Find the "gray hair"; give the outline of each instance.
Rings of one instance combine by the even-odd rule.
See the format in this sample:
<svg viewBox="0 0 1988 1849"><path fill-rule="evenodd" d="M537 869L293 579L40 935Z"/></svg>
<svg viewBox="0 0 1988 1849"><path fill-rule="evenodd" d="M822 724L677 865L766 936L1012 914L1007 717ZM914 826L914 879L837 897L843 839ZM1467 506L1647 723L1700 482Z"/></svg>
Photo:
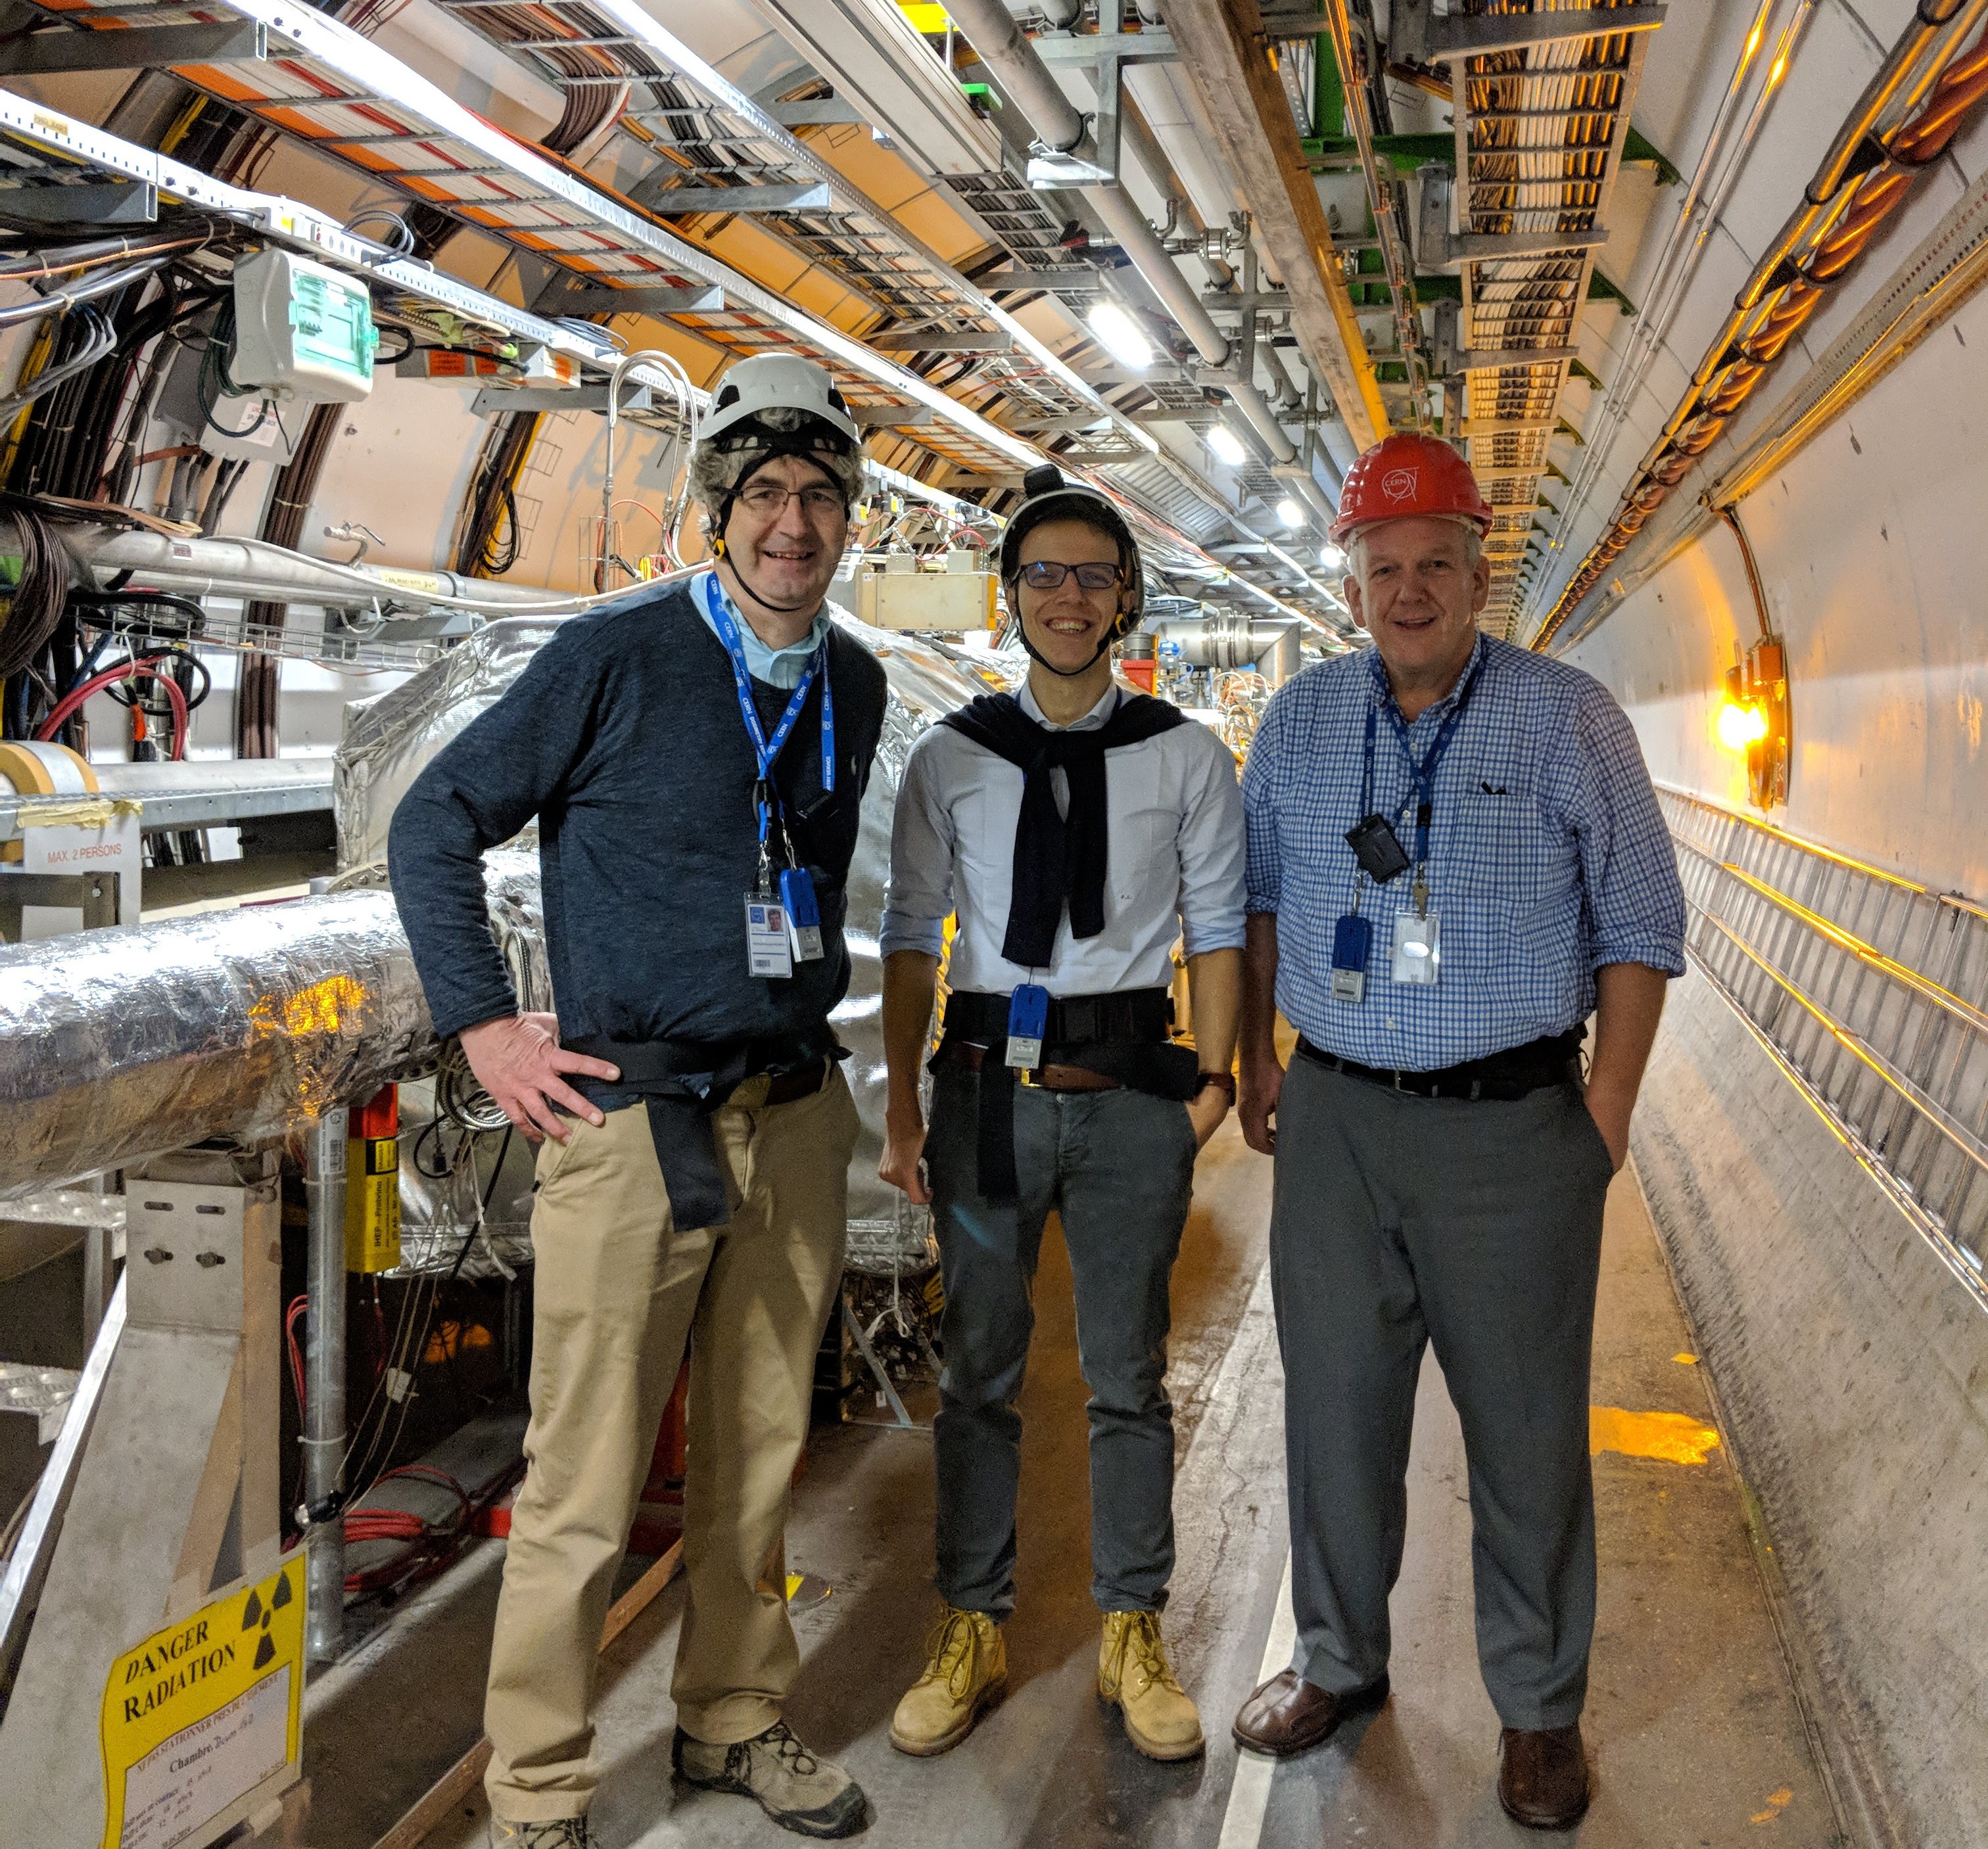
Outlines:
<svg viewBox="0 0 1988 1849"><path fill-rule="evenodd" d="M716 510L744 477L769 458L767 450L756 447L722 448L712 442L702 442L692 451L688 472L688 495L702 504L707 537L711 531ZM810 452L801 459L820 466L843 495L846 504L852 505L864 492L865 462L860 452ZM778 406L759 413L756 421L774 431L789 434L798 429L810 414L795 407Z"/></svg>
<svg viewBox="0 0 1988 1849"><path fill-rule="evenodd" d="M1483 554L1483 537L1476 523L1464 516L1445 514L1428 516L1450 521L1464 530L1466 541L1466 570L1474 572ZM1347 575L1364 580L1365 569L1365 541L1374 523L1371 522L1348 535L1343 549L1347 556Z"/></svg>

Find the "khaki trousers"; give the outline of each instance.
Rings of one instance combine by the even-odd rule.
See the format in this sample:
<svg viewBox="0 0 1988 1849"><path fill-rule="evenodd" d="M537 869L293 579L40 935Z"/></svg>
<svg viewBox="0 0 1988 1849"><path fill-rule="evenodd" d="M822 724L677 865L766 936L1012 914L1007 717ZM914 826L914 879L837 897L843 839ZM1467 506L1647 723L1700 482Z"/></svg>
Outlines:
<svg viewBox="0 0 1988 1849"><path fill-rule="evenodd" d="M674 1227L644 1107L610 1111L600 1129L575 1121L570 1141L542 1148L533 1221L536 1283L526 1475L516 1504L493 1641L485 1722L494 1749L485 1782L494 1814L512 1822L538 1822L583 1814L597 1785L589 1715L603 1625L662 1414L688 1341L691 1363L684 1562L688 1592L671 1688L681 1725L694 1739L725 1745L757 1736L778 1719L800 1660L786 1605L783 1533L792 1478L808 1432L815 1356L840 1283L846 1222L847 1172L858 1126L855 1107L839 1067L817 1095L766 1108L724 1107L712 1121L733 1214L724 1227Z"/></svg>

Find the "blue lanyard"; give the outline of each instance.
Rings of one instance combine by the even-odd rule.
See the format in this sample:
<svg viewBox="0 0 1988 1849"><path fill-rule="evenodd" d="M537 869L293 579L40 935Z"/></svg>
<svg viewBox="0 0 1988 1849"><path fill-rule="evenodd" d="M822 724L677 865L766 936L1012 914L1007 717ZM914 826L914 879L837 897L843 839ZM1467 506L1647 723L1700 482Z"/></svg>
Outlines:
<svg viewBox="0 0 1988 1849"><path fill-rule="evenodd" d="M1419 878L1427 861L1435 772L1462 718L1482 665L1481 656L1462 685L1454 707L1444 721L1425 757L1418 763L1411 744L1408 725L1391 698L1387 705L1388 715L1401 744L1418 796L1414 861ZM1373 813L1377 732L1377 706L1370 701L1365 722L1361 818Z"/></svg>
<svg viewBox="0 0 1988 1849"><path fill-rule="evenodd" d="M826 637L811 659L769 739L766 735L753 695L752 679L737 626L728 609L715 572L705 578L705 597L713 626L730 656L741 712L758 766L758 788L756 793L759 841L763 851L769 837L771 810L778 800L772 780L773 767L798 719L818 674L821 685L820 728L823 789L832 793L835 787L834 725Z"/></svg>

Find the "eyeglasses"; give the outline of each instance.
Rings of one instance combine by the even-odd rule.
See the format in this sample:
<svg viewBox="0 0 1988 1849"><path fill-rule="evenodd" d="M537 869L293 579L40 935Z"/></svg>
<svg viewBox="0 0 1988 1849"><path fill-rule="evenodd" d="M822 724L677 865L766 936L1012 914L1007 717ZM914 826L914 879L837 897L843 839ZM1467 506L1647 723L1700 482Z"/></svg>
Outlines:
<svg viewBox="0 0 1988 1849"><path fill-rule="evenodd" d="M1118 566L1096 561L1071 565L1042 559L1024 563L1020 572L1021 581L1033 590L1051 591L1061 586L1067 577L1073 575L1080 590L1096 593L1113 589L1122 582L1123 573Z"/></svg>
<svg viewBox="0 0 1988 1849"><path fill-rule="evenodd" d="M811 486L795 491L769 483L750 487L738 497L740 504L756 518L770 520L783 516L790 500L798 499L804 513L810 521L825 521L831 516L843 517L847 514L847 506L838 490L823 486Z"/></svg>

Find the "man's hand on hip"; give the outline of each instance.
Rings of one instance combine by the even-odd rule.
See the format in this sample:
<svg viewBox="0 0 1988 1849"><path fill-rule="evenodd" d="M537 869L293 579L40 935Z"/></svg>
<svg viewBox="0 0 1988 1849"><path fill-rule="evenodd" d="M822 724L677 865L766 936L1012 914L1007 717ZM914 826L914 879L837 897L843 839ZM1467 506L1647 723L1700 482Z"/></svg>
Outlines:
<svg viewBox="0 0 1988 1849"><path fill-rule="evenodd" d="M1269 1156L1275 1154L1277 1133L1272 1121L1276 1112L1285 1070L1273 1058L1243 1060L1239 1077L1239 1117L1245 1141L1251 1149Z"/></svg>
<svg viewBox="0 0 1988 1849"><path fill-rule="evenodd" d="M921 1116L918 1113L900 1114L887 1111L884 1148L878 1170L879 1178L902 1191L913 1205L929 1205L933 1198L922 1154L928 1131Z"/></svg>
<svg viewBox="0 0 1988 1849"><path fill-rule="evenodd" d="M619 1069L607 1062L564 1050L559 1043L556 1019L547 1012L497 1017L462 1030L458 1038L474 1075L514 1125L533 1142L548 1134L562 1144L570 1139L571 1128L560 1118L560 1108L599 1127L605 1121L602 1111L565 1082L562 1074L580 1074L612 1081L620 1078Z"/></svg>

